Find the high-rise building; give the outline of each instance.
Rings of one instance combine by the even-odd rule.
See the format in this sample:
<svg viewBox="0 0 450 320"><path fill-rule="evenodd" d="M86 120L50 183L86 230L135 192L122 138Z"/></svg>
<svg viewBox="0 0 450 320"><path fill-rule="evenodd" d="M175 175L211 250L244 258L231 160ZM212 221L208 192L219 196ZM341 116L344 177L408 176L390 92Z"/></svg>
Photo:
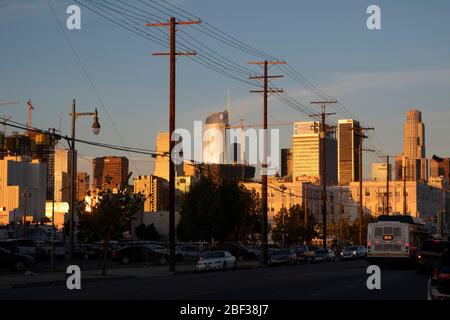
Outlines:
<svg viewBox="0 0 450 320"><path fill-rule="evenodd" d="M164 179L168 181L169 179L169 160L170 162L169 153L170 147L169 132L158 132L156 139L156 150L158 154L156 156L154 166L154 170L153 175L157 176ZM175 175L178 176L184 175L183 170L187 166L185 165L183 169L183 164L175 165ZM192 168L188 172L192 172Z"/></svg>
<svg viewBox="0 0 450 320"><path fill-rule="evenodd" d="M214 113L208 116L203 127L203 163L210 164L223 164L226 162L227 152L226 129L229 125L228 120L228 111Z"/></svg>
<svg viewBox="0 0 450 320"><path fill-rule="evenodd" d="M55 149L54 160L54 200L57 202L70 202L70 174L71 170L70 165L71 159L70 155L71 151L66 149Z"/></svg>
<svg viewBox="0 0 450 320"><path fill-rule="evenodd" d="M77 192L76 196L78 201L83 201L89 190L90 184L90 176L86 173L88 172L78 172L77 175Z"/></svg>
<svg viewBox="0 0 450 320"><path fill-rule="evenodd" d="M292 161L293 181L309 181L316 180L320 177L321 167L320 142L319 129L318 124L314 122L298 122L294 124L294 133L292 139ZM332 132L326 134L325 143L326 152L325 157L327 172L327 185L332 185L337 183L337 142Z"/></svg>
<svg viewBox="0 0 450 320"><path fill-rule="evenodd" d="M359 181L359 158L358 154L360 139L358 132L360 125L358 121L351 119L347 119L343 120L338 120L338 180L340 186L349 185L350 182L355 181Z"/></svg>
<svg viewBox="0 0 450 320"><path fill-rule="evenodd" d="M422 121L422 115L421 111L415 110L409 110L407 113L407 118L404 127L404 139L403 154L396 157L395 164L395 176L397 180L404 179L404 174L406 179L406 180L425 181L428 179L428 160L426 159L425 144L425 127Z"/></svg>
<svg viewBox="0 0 450 320"><path fill-rule="evenodd" d="M27 221L41 222L45 217L46 187L47 178L46 165L38 160L29 161L28 157L14 156L8 156L0 160L0 224L7 224L11 222L19 222L23 220L24 213L26 212Z"/></svg>
<svg viewBox="0 0 450 320"><path fill-rule="evenodd" d="M425 147L425 127L422 121L422 115L421 111L415 110L411 110L407 112L407 117L406 121L404 125L404 138L403 155L409 159L422 158L426 158Z"/></svg>
<svg viewBox="0 0 450 320"><path fill-rule="evenodd" d="M126 157L110 156L104 157L93 158L93 172L94 188L107 189L111 189L119 187L121 184L128 183L129 166L129 162Z"/></svg>
<svg viewBox="0 0 450 320"><path fill-rule="evenodd" d="M152 175L146 176L139 176L134 179L134 193L140 193L145 196L144 205L144 212L149 212L168 211L168 181L156 176Z"/></svg>
<svg viewBox="0 0 450 320"><path fill-rule="evenodd" d="M281 149L281 168L280 173L281 177L292 177L292 149L288 148L290 149Z"/></svg>
<svg viewBox="0 0 450 320"><path fill-rule="evenodd" d="M387 164L385 163L372 163L372 180L375 181L386 181L387 175L389 178L390 181L391 179L391 166L389 163L389 169L387 169Z"/></svg>

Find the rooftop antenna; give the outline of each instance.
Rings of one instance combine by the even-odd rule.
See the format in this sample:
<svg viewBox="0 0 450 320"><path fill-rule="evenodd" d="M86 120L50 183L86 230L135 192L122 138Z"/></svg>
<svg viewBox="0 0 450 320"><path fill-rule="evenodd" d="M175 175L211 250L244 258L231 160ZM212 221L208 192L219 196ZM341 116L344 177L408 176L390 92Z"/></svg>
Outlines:
<svg viewBox="0 0 450 320"><path fill-rule="evenodd" d="M228 123L232 122L229 120L231 119L230 116L231 98L230 100L230 91L228 88L227 103L228 119Z"/></svg>

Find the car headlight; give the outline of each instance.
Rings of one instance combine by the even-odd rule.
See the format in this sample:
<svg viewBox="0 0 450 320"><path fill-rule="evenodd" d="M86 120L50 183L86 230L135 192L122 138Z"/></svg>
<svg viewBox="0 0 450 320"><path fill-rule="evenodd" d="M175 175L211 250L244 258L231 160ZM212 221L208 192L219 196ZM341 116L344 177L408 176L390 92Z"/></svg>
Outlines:
<svg viewBox="0 0 450 320"><path fill-rule="evenodd" d="M356 255L356 251L353 251L353 254Z"/></svg>

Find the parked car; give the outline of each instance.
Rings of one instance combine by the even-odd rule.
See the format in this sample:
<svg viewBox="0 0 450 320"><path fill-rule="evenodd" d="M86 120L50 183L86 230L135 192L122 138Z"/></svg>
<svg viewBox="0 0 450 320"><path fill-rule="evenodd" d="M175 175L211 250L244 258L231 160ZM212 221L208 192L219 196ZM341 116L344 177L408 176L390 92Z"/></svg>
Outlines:
<svg viewBox="0 0 450 320"><path fill-rule="evenodd" d="M288 265L292 264L297 263L297 257L296 253L292 250L288 249L278 249L280 250L273 251L270 257L269 261L269 265Z"/></svg>
<svg viewBox="0 0 450 320"><path fill-rule="evenodd" d="M225 270L233 268L234 269L237 265L237 261L236 257L229 252L224 250L220 251L210 251L205 253L198 261L196 266L196 270L198 271L216 269L220 269Z"/></svg>
<svg viewBox="0 0 450 320"><path fill-rule="evenodd" d="M223 247L223 250L227 251L233 255L234 256L235 256L238 261L246 261L257 260L258 258L256 254L241 244L237 243L225 243Z"/></svg>
<svg viewBox="0 0 450 320"><path fill-rule="evenodd" d="M0 248L0 268L6 268L11 269L18 272L23 271L27 269L33 268L35 264L34 258L30 256L11 252L3 248Z"/></svg>
<svg viewBox="0 0 450 320"><path fill-rule="evenodd" d="M182 255L185 260L187 259L192 260L198 260L204 254L205 250L206 249L202 246L198 245L179 245L175 248L177 253Z"/></svg>
<svg viewBox="0 0 450 320"><path fill-rule="evenodd" d="M290 249L296 254L296 258L298 263L303 262L305 263L309 261L310 259L310 253L309 249L307 245L295 245L297 246L292 246Z"/></svg>
<svg viewBox="0 0 450 320"><path fill-rule="evenodd" d="M312 258L312 262L335 262L335 255L331 249L319 249L315 250L313 255Z"/></svg>
<svg viewBox="0 0 450 320"><path fill-rule="evenodd" d="M422 244L419 253L417 257L417 270L418 274L430 272L432 267L433 263L437 261L443 251L450 248L450 242L445 240L425 240Z"/></svg>
<svg viewBox="0 0 450 320"><path fill-rule="evenodd" d="M166 264L169 259L169 255L164 252L159 252L150 246L144 245L131 245L113 253L112 260L119 261L123 264L136 263L157 263L162 265ZM181 255L177 255L177 259L179 262L182 258Z"/></svg>
<svg viewBox="0 0 450 320"><path fill-rule="evenodd" d="M36 257L41 258L47 258L51 256L52 252L52 245L51 241L36 241ZM60 259L65 257L66 252L65 251L65 247L63 242L61 241L54 241L54 253L55 257Z"/></svg>
<svg viewBox="0 0 450 320"><path fill-rule="evenodd" d="M431 277L428 282L428 289L427 300L450 300L450 249L446 249L435 263L432 268L432 273Z"/></svg>
<svg viewBox="0 0 450 320"><path fill-rule="evenodd" d="M342 259L352 259L365 258L367 254L367 251L365 247L363 246L349 246L347 247L346 247L342 250L340 255Z"/></svg>
<svg viewBox="0 0 450 320"><path fill-rule="evenodd" d="M12 252L13 253L23 254L25 255L36 256L36 244L33 240L23 239L10 239L6 240L0 241L0 247Z"/></svg>
<svg viewBox="0 0 450 320"><path fill-rule="evenodd" d="M101 247L98 246L93 244L75 244L73 254L74 258L78 259L82 259L86 260L95 259L102 257L102 252Z"/></svg>

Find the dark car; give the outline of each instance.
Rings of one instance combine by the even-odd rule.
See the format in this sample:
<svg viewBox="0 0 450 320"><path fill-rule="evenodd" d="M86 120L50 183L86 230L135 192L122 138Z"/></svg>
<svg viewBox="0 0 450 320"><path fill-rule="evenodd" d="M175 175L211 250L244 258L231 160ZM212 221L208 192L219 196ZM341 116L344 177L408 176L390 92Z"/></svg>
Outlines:
<svg viewBox="0 0 450 320"><path fill-rule="evenodd" d="M225 243L223 247L223 250L227 251L233 255L234 256L235 256L238 261L246 261L257 260L258 258L255 253L249 250L249 249L238 243Z"/></svg>
<svg viewBox="0 0 450 320"><path fill-rule="evenodd" d="M35 264L34 258L30 256L21 254L13 253L3 248L0 248L0 268L6 268L14 270L18 272L28 269L33 268Z"/></svg>
<svg viewBox="0 0 450 320"><path fill-rule="evenodd" d="M335 256L332 250L328 249L318 249L314 251L314 253L312 259L313 262L334 262L335 260Z"/></svg>
<svg viewBox="0 0 450 320"><path fill-rule="evenodd" d="M95 259L102 257L103 251L102 253L102 248L96 245L90 244L75 244L77 245L74 245L73 257L77 259L82 259L86 260Z"/></svg>
<svg viewBox="0 0 450 320"><path fill-rule="evenodd" d="M308 262L310 257L309 254L309 249L307 245L295 245L297 246L293 246L290 248L296 255L297 259L296 259L298 263L303 262Z"/></svg>
<svg viewBox="0 0 450 320"><path fill-rule="evenodd" d="M270 257L269 262L270 265L289 265L295 263L296 263L296 253L293 251L289 249L281 249L273 251Z"/></svg>
<svg viewBox="0 0 450 320"><path fill-rule="evenodd" d="M436 240L425 240L421 246L419 254L417 258L417 269L418 273L426 273L430 271L432 266L434 262L436 262L442 252L450 247L450 242L445 240L440 240L434 239Z"/></svg>
<svg viewBox="0 0 450 320"><path fill-rule="evenodd" d="M428 283L428 300L450 300L450 249L446 249L441 255L434 265L432 269L432 273L431 278Z"/></svg>
<svg viewBox="0 0 450 320"><path fill-rule="evenodd" d="M157 251L153 248L149 246L141 245L133 245L124 248L114 253L112 260L119 261L123 264L136 263L157 263L162 265L167 263L169 259L169 255L163 252ZM179 261L183 259L182 255L177 254L175 258Z"/></svg>

